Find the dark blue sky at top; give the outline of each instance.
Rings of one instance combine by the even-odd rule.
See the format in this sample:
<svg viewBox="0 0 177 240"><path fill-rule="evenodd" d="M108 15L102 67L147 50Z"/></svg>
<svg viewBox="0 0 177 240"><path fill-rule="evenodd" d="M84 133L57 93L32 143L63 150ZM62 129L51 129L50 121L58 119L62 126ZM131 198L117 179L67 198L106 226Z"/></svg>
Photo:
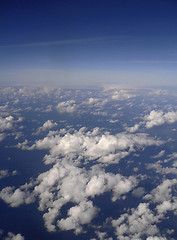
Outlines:
<svg viewBox="0 0 177 240"><path fill-rule="evenodd" d="M174 77L177 61L177 0L117 0L111 1L105 0L83 1L37 0L39 1L27 0L2 0L0 3L0 27L1 31L0 46L0 70L3 71L1 82L10 77L7 73L7 68L11 73L15 70L19 71L26 69L34 70L49 69L71 71L75 72L74 80L80 72L105 70L115 72L120 71L144 71L164 69L169 70L174 82ZM52 73L54 78L58 75Z"/></svg>

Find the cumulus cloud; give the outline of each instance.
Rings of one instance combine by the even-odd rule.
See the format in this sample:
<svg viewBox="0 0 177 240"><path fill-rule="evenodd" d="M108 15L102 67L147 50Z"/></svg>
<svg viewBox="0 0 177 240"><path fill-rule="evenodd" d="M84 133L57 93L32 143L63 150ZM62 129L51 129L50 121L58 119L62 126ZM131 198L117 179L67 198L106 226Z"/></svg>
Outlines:
<svg viewBox="0 0 177 240"><path fill-rule="evenodd" d="M155 224L158 220L158 219L149 208L149 204L147 203L140 203L136 209L132 209L132 214L130 215L127 213L123 214L116 220L112 220L112 224L113 226L116 230L116 234L119 240L120 239L125 239L129 240L134 239L141 239L142 235L148 236L152 236L157 235L159 231L156 225Z"/></svg>
<svg viewBox="0 0 177 240"><path fill-rule="evenodd" d="M72 113L76 111L76 107L75 100L69 100L64 102L58 103L58 104L56 108L57 108L58 112L63 113Z"/></svg>
<svg viewBox="0 0 177 240"><path fill-rule="evenodd" d="M146 126L148 128L152 128L152 127L161 125L165 123L173 123L177 121L177 112L171 111L172 112L163 113L163 111L158 111L152 110L149 115L147 115L145 116Z"/></svg>
<svg viewBox="0 0 177 240"><path fill-rule="evenodd" d="M13 124L12 126L13 118L12 116L9 116L5 118L0 117L0 131L8 130L12 128Z"/></svg>
<svg viewBox="0 0 177 240"><path fill-rule="evenodd" d="M53 120L47 120L43 125L42 127L39 127L37 132L39 133L39 132L48 130L58 125L56 124L58 123L51 121Z"/></svg>
<svg viewBox="0 0 177 240"><path fill-rule="evenodd" d="M121 88L118 86L105 86L104 89L104 93L107 95L111 96L112 100L124 100L134 97L136 97L135 93L132 93L131 91L123 89L119 89Z"/></svg>
<svg viewBox="0 0 177 240"><path fill-rule="evenodd" d="M93 205L92 200L98 196L107 192L112 192L112 201L116 201L132 191L137 185L139 181L135 176L125 177L120 174L106 173L102 166L119 162L120 159L126 156L136 149L141 149L154 145L159 146L164 143L158 139L154 139L145 134L133 134L121 133L114 135L102 132L98 127L88 132L85 127L78 130L51 131L44 139L38 140L30 147L28 141L18 145L19 148L31 150L36 149L48 149L50 153L43 158L46 164L54 164L48 171L41 173L33 183L34 190L29 190L28 187L15 189L11 187L4 188L0 193L0 197L12 207L16 207L22 204L27 204L33 201L34 198L39 200L39 210L44 212L43 218L48 231L55 231L58 227L63 230L74 230L76 234L80 233L83 229L83 225L90 223L96 214L98 207ZM75 206L68 209L68 217L64 219L60 217L60 211L63 206L70 202ZM84 167L90 162L95 164L90 169Z"/></svg>
<svg viewBox="0 0 177 240"><path fill-rule="evenodd" d="M113 91L112 99L115 100L125 100L131 98L136 96L130 93L126 90L115 90L117 91Z"/></svg>
<svg viewBox="0 0 177 240"><path fill-rule="evenodd" d="M159 126L165 124L165 123L170 124L171 124L177 121L177 112L173 111L172 111L165 113L161 110L157 111L156 110L152 110L148 115L144 116L143 121L140 122L135 124L134 126L130 127L125 127L126 131L132 133L136 132L142 125L146 127L147 129L151 128L155 126Z"/></svg>
<svg viewBox="0 0 177 240"><path fill-rule="evenodd" d="M18 188L19 189L14 190L14 187L5 187L7 188L3 188L0 192L0 198L10 205L12 207L16 207L20 206L20 205L25 203L28 204L32 202L33 202L34 198L33 200L33 195L30 195L30 194L26 192L26 193Z"/></svg>
<svg viewBox="0 0 177 240"><path fill-rule="evenodd" d="M25 239L22 235L18 233L19 234L15 234L11 232L8 232L7 237L6 236L4 240L24 240Z"/></svg>
<svg viewBox="0 0 177 240"><path fill-rule="evenodd" d="M21 147L24 149L50 149L50 155L48 158L46 155L46 163L49 163L52 158L50 157L60 156L73 155L78 155L85 158L89 161L90 160L95 160L95 159L99 162L106 164L114 163L118 163L120 159L126 156L136 148L140 149L146 147L154 145L159 146L164 143L158 139L154 139L143 133L137 134L131 134L121 133L114 135L108 133L98 134L98 127L91 132L85 132L82 128L78 131L74 131L73 133L67 133L63 136L60 135L48 136L41 140L37 140L31 147L27 146L27 142L17 144L19 148Z"/></svg>
<svg viewBox="0 0 177 240"><path fill-rule="evenodd" d="M74 229L76 234L77 234L81 233L82 229L82 225L87 224L89 224L93 218L94 218L97 213L98 209L94 207L92 202L90 201L82 201L84 202L80 202L79 205L75 206L70 208L68 212L68 216L66 219L62 219L57 222L58 225L60 229L65 230L70 230Z"/></svg>
<svg viewBox="0 0 177 240"><path fill-rule="evenodd" d="M141 123L137 124L136 124L132 127L126 127L126 131L132 133L136 132L139 128L141 124Z"/></svg>

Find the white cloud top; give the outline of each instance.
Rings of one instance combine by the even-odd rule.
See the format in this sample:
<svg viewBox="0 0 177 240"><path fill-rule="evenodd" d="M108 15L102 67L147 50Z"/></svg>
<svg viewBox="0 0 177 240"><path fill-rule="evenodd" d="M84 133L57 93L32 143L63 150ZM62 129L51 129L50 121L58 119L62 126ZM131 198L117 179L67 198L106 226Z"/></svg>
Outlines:
<svg viewBox="0 0 177 240"><path fill-rule="evenodd" d="M76 105L74 100L67 100L69 101L58 103L58 104L56 108L57 108L58 112L63 113L72 113L76 111Z"/></svg>

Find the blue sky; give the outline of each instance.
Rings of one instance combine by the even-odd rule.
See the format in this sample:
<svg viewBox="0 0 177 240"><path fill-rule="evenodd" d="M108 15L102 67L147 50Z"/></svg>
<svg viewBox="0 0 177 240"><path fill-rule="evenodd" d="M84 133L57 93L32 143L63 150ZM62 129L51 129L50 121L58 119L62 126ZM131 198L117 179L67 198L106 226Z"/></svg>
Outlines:
<svg viewBox="0 0 177 240"><path fill-rule="evenodd" d="M63 86L83 86L103 84L113 84L147 86L177 86L177 14L177 4L176 0L108 0L80 1L40 0L36 1L30 0L8 0L0 2L0 27L1 31L0 46L0 84L57 84Z"/></svg>

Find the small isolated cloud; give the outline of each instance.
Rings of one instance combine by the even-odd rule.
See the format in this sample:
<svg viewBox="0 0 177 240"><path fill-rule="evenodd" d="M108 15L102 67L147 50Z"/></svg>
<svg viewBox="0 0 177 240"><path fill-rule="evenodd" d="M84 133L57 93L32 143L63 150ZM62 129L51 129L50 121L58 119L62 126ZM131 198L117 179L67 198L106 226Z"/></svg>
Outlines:
<svg viewBox="0 0 177 240"><path fill-rule="evenodd" d="M28 196L28 194L21 190L19 188L14 191L14 187L7 187L1 190L3 191L0 191L0 198L10 205L12 207L16 207L20 206L20 205L25 203L28 204L32 202L33 202L33 197L32 195Z"/></svg>
<svg viewBox="0 0 177 240"><path fill-rule="evenodd" d="M8 170L0 170L0 179L4 178L9 176L9 174Z"/></svg>
<svg viewBox="0 0 177 240"><path fill-rule="evenodd" d="M164 157L165 151L166 150L162 150L156 155L151 157L154 158L161 158L163 155Z"/></svg>
<svg viewBox="0 0 177 240"><path fill-rule="evenodd" d="M19 234L15 234L11 232L8 232L7 237L6 236L4 240L24 240L25 239L22 235L18 233Z"/></svg>
<svg viewBox="0 0 177 240"><path fill-rule="evenodd" d="M12 116L9 116L5 118L0 117L0 131L8 130L12 128L12 124L13 118Z"/></svg>
<svg viewBox="0 0 177 240"><path fill-rule="evenodd" d="M71 113L75 112L76 108L76 105L74 100L67 100L69 101L59 103L56 108L57 108L58 112L63 113Z"/></svg>
<svg viewBox="0 0 177 240"><path fill-rule="evenodd" d="M17 171L15 170L11 172L13 173L9 173L9 171L7 170L0 170L0 179L7 178L5 177L13 176L17 174Z"/></svg>
<svg viewBox="0 0 177 240"><path fill-rule="evenodd" d="M48 130L58 125L56 124L58 123L51 121L53 120L47 120L43 125L42 127L39 127L37 132L39 133L40 132Z"/></svg>

